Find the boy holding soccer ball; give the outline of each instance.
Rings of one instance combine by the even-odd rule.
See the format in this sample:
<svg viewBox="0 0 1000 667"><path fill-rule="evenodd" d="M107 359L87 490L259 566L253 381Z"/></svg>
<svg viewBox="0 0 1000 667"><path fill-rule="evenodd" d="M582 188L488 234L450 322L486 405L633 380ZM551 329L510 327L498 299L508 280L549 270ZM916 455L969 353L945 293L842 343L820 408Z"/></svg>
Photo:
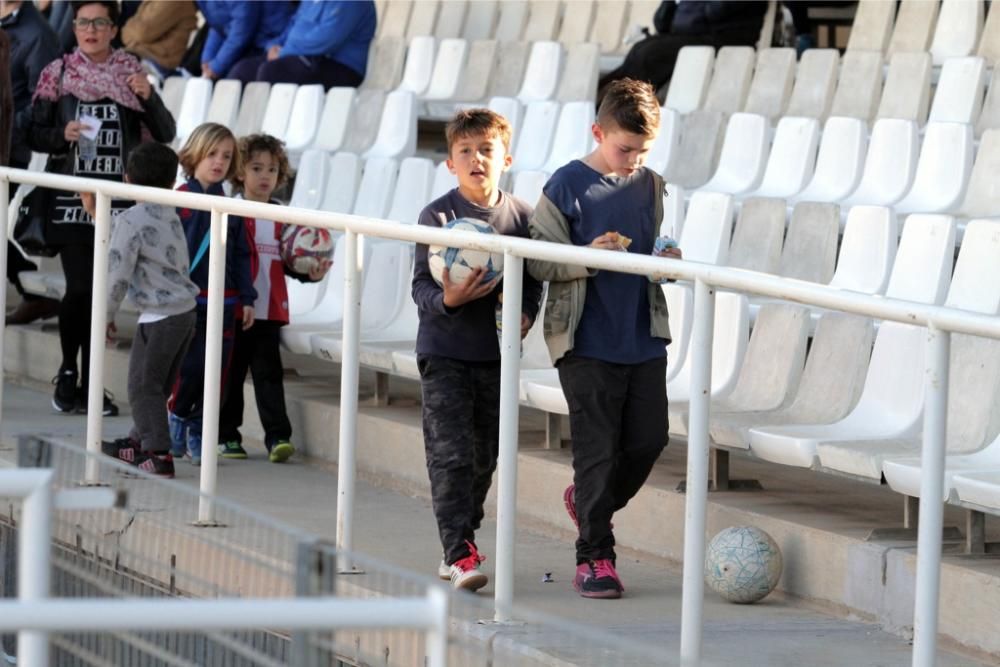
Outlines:
<svg viewBox="0 0 1000 667"><path fill-rule="evenodd" d="M528 270L537 280L549 280L544 335L569 406L575 483L564 491L564 504L577 527L575 588L581 596L591 598L619 598L624 590L616 571L611 517L637 493L667 442L666 349L670 339L666 301L655 276L648 277L562 264L528 261ZM598 147L589 155L559 168L546 184L530 223L531 238L619 251L678 258L682 255L670 238L656 241L663 214L664 179L642 164L658 133L660 107L650 84L624 78L609 85L592 131Z"/></svg>
<svg viewBox="0 0 1000 667"><path fill-rule="evenodd" d="M236 329L231 361L219 416L219 456L230 459L245 459L249 456L243 447L239 429L242 423L244 407L243 387L248 370L252 376L257 407L265 433L265 445L271 462L284 463L295 451L290 441L291 427L286 410L283 386L284 372L280 355L280 329L289 322L288 292L285 281L286 273L300 280L319 281L330 266L329 259L317 262L307 276L294 273L282 260L281 245L285 224L274 220L242 218L255 251L256 261L251 263L253 283L257 296L253 304L254 316L252 326ZM281 203L271 198L273 192L287 181L290 175L290 167L283 143L271 135L245 136L238 141L239 165L231 181L236 198L263 203Z"/></svg>
<svg viewBox="0 0 1000 667"><path fill-rule="evenodd" d="M423 435L434 510L444 553L438 574L458 589L476 591L488 582L479 565L484 559L475 545L475 534L485 513L483 507L497 462L500 373L500 354L496 331L495 310L500 292L500 277L484 280L486 269L477 267L462 282L452 282L448 269L444 269L440 285L433 277L428 264L428 246L417 244L411 293L420 313L416 349L421 378ZM459 186L429 204L421 213L418 224L439 227L459 218L473 218L488 223L497 233L527 237L531 206L498 189L499 179L513 161L509 153L511 129L505 118L485 108L459 111L446 127L449 169L457 178ZM540 283L526 274L524 280L521 333L523 339L537 314L542 287Z"/></svg>

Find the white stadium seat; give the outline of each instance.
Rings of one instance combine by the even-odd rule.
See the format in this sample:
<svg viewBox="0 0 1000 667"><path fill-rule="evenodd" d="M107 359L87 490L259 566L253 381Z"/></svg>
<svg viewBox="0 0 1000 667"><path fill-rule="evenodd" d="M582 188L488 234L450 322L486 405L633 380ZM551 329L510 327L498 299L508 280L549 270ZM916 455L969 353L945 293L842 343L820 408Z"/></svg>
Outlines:
<svg viewBox="0 0 1000 667"><path fill-rule="evenodd" d="M919 426L923 404L925 331L920 327L893 322L883 322L878 331L864 388L858 403L846 417L832 424L812 425L790 425L750 429L750 449L758 457L772 462L799 467L813 467L818 463L817 448L823 444L912 436ZM953 219L947 216L917 215L910 217L905 227L887 293L888 297L933 304L942 303L952 268L955 227Z"/></svg>
<svg viewBox="0 0 1000 667"><path fill-rule="evenodd" d="M321 84L301 85L296 92L291 110L285 135L286 146L289 152L299 153L311 145L316 137L325 102L325 91Z"/></svg>
<svg viewBox="0 0 1000 667"><path fill-rule="evenodd" d="M552 41L537 41L532 45L522 84L517 96L521 102L526 103L549 100L554 98L562 71L563 59L563 49L560 43Z"/></svg>
<svg viewBox="0 0 1000 667"><path fill-rule="evenodd" d="M417 103L413 93L405 90L396 90L386 96L378 131L373 145L365 154L365 158L395 158L399 159L413 155L416 150L417 118Z"/></svg>
<svg viewBox="0 0 1000 667"><path fill-rule="evenodd" d="M206 121L218 123L235 130L238 115L242 90L242 84L239 80L225 79L215 82L207 115Z"/></svg>
<svg viewBox="0 0 1000 667"><path fill-rule="evenodd" d="M357 93L356 88L346 87L333 87L327 90L313 147L330 152L340 151L345 142L346 134L352 120Z"/></svg>
<svg viewBox="0 0 1000 667"><path fill-rule="evenodd" d="M759 186L752 194L753 196L786 198L794 196L803 190L813 175L820 135L820 127L817 119L802 117L784 117L779 120L774 136L764 173Z"/></svg>
<svg viewBox="0 0 1000 667"><path fill-rule="evenodd" d="M811 179L805 189L789 199L790 204L799 201L835 202L844 198L854 190L861 177L867 141L867 133L865 123L859 119L843 117L831 117L825 122L816 161L816 166Z"/></svg>

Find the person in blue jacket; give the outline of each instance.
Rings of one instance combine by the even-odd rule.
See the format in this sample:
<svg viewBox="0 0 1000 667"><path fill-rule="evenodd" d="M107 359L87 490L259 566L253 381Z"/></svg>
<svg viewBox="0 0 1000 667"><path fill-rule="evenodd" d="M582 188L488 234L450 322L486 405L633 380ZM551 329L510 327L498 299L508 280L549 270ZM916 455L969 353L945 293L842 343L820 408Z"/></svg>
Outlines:
<svg viewBox="0 0 1000 667"><path fill-rule="evenodd" d="M303 0L284 31L268 43L266 55L245 58L232 67L229 76L247 83L254 81L266 81L273 83L322 84L326 90L335 86L357 87L363 80L366 69L369 47L375 33L376 23L376 10L373 0L356 1L346 0Z"/></svg>
<svg viewBox="0 0 1000 667"><path fill-rule="evenodd" d="M292 10L291 2L274 0L248 2L240 0L198 0L197 4L210 28L201 56L202 75L211 79L229 78L230 69L242 58L263 54L267 45L286 29Z"/></svg>

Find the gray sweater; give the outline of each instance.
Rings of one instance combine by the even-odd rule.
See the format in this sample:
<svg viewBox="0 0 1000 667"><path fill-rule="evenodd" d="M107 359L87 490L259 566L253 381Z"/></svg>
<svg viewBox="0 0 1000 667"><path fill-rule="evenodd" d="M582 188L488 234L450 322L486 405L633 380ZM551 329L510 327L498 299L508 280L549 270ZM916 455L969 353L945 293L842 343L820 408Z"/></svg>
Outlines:
<svg viewBox="0 0 1000 667"><path fill-rule="evenodd" d="M111 232L108 267L108 295L107 314L110 322L127 294L143 314L170 316L193 310L199 289L189 278L189 259L186 238L175 208L151 203L139 203L114 218Z"/></svg>

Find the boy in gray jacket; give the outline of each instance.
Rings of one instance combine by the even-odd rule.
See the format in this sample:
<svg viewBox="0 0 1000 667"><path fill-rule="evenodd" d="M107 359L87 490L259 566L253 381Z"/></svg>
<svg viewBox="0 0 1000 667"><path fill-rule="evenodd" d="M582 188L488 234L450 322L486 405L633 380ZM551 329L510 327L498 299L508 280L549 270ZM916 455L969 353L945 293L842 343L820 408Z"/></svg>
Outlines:
<svg viewBox="0 0 1000 667"><path fill-rule="evenodd" d="M102 444L103 452L157 476L172 478L174 474L166 407L167 399L193 334L195 325L195 298L199 289L189 278L189 258L185 235L175 207L150 203L139 203L114 218L110 242L107 313L109 334L115 331L114 316L127 294L141 312L131 351L128 375L128 399L132 409L134 425L129 437ZM177 173L178 158L168 146L152 142L143 144L131 152L126 168L126 181L133 184L171 189Z"/></svg>

